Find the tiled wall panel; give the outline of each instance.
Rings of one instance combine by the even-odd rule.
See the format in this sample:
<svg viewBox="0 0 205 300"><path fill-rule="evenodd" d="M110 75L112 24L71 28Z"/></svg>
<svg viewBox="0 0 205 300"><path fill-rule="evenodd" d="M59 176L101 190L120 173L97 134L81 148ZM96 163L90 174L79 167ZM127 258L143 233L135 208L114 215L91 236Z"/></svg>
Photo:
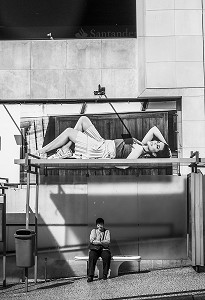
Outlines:
<svg viewBox="0 0 205 300"><path fill-rule="evenodd" d="M202 13L201 10L176 10L175 13L175 35L202 35L202 16L201 18Z"/></svg>
<svg viewBox="0 0 205 300"><path fill-rule="evenodd" d="M161 88L165 87L168 88L172 88L176 87L176 80L175 67L175 63L173 62L158 62L154 63L147 63L147 69L146 67L147 75L146 73L147 79L147 86L150 88Z"/></svg>
<svg viewBox="0 0 205 300"><path fill-rule="evenodd" d="M80 99L85 98L90 98L94 97L94 90L97 90L98 86L101 82L101 71L98 69L82 69L78 70L67 70L65 74L65 90L66 94L65 98L70 99L76 98Z"/></svg>
<svg viewBox="0 0 205 300"><path fill-rule="evenodd" d="M61 70L34 70L32 71L31 72L31 98L38 99L50 99L48 98L55 99L60 99L65 98L65 71Z"/></svg>
<svg viewBox="0 0 205 300"><path fill-rule="evenodd" d="M176 49L176 61L202 61L203 59L203 41L202 36L192 36L188 35L190 36L177 36L175 37Z"/></svg>
<svg viewBox="0 0 205 300"><path fill-rule="evenodd" d="M189 121L183 121L182 125L183 127L183 147L193 147L191 146L198 147L204 147L205 149L205 138L204 129L205 123L204 121L200 121L196 120L191 122Z"/></svg>
<svg viewBox="0 0 205 300"><path fill-rule="evenodd" d="M102 68L117 69L131 69L136 68L136 43L134 39L128 39L126 40L103 40L102 43Z"/></svg>
<svg viewBox="0 0 205 300"><path fill-rule="evenodd" d="M68 40L67 43L66 64L66 69L90 69L88 68L100 69L101 67L101 40Z"/></svg>
<svg viewBox="0 0 205 300"><path fill-rule="evenodd" d="M133 69L116 69L112 70L108 69L103 69L102 72L102 82L103 86L106 86L107 96L111 98L129 98L127 97L135 98L138 93L138 75L137 70Z"/></svg>
<svg viewBox="0 0 205 300"><path fill-rule="evenodd" d="M174 9L175 5L175 0L146 0L146 9L149 10L167 10Z"/></svg>
<svg viewBox="0 0 205 300"><path fill-rule="evenodd" d="M201 0L175 0L175 9L184 9L182 10L191 9L201 9Z"/></svg>
<svg viewBox="0 0 205 300"><path fill-rule="evenodd" d="M60 41L55 40L37 41L10 41L0 42L0 67L1 89L0 94L1 98L10 99L39 99L88 98L94 97L92 92L97 89L98 84L102 84L102 74L104 69L110 74L116 74L109 77L105 80L105 84L112 85L112 95L125 95L122 97L137 97L138 89L136 73L137 67L137 39L122 39L118 40L114 39L104 40L79 40Z"/></svg>
<svg viewBox="0 0 205 300"><path fill-rule="evenodd" d="M161 11L157 10L159 11L147 11L146 14L146 36L173 36L174 34L175 29L174 14L175 14L174 10L167 10Z"/></svg>
<svg viewBox="0 0 205 300"><path fill-rule="evenodd" d="M30 97L30 74L29 70L0 70L0 98L3 99L25 99Z"/></svg>
<svg viewBox="0 0 205 300"><path fill-rule="evenodd" d="M64 41L60 41L50 40L48 41L33 41L31 44L31 69L65 69L66 65L66 42Z"/></svg>
<svg viewBox="0 0 205 300"><path fill-rule="evenodd" d="M149 62L161 62L174 61L175 59L175 37L173 36L168 36L164 37L147 37L146 40L146 61Z"/></svg>
<svg viewBox="0 0 205 300"><path fill-rule="evenodd" d="M30 69L30 43L25 41L0 41L0 70L25 70Z"/></svg>
<svg viewBox="0 0 205 300"><path fill-rule="evenodd" d="M204 97L203 95L201 96L185 96L183 97L182 108L182 120L185 121L204 120L204 107L205 109L204 101Z"/></svg>
<svg viewBox="0 0 205 300"><path fill-rule="evenodd" d="M203 66L202 62L177 62L176 65L176 75L177 87L184 87L188 88L195 87L202 87L204 83L203 82Z"/></svg>

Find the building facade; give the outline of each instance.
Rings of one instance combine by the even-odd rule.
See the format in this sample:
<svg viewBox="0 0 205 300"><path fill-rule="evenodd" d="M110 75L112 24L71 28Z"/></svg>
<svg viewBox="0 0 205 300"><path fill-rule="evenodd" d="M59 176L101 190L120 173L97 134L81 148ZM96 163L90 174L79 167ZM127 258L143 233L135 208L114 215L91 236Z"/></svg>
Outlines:
<svg viewBox="0 0 205 300"><path fill-rule="evenodd" d="M205 5L205 0L136 0L137 30L137 38L129 38L125 37L104 39L100 37L84 39L80 38L65 40L24 40L0 41L0 101L15 100L26 100L35 99L42 100L57 99L60 105L63 99L87 99L94 98L93 92L99 84L106 87L106 92L109 98L120 98L157 99L167 101L180 98L180 107L177 119L177 131L178 157L189 157L191 151L199 151L201 157L205 157L205 111L204 107L205 93L204 31L205 25L204 19ZM93 205L92 211L93 215L89 217L85 214L93 200L86 202L89 186L83 177L78 181L74 180L65 185L55 184L46 186L46 179L41 188L41 194L45 201L40 202L40 244L42 249L52 246L62 248L70 243L71 249L66 257L70 259L75 251L81 251L78 245L85 246L87 235L87 222L93 218L95 210ZM14 165L14 158L18 158L20 152L13 136L19 134L18 129L9 117L4 107L1 104L0 133L1 138L0 161L0 176L9 178L10 182L19 182L19 167ZM10 190L8 194L11 200L8 204L8 246L11 252L14 247L13 235L19 224L23 224L25 212L25 189L21 188L17 190ZM183 223L178 226L183 229L183 238L180 242L183 248L182 257L186 251L186 220L185 195L180 206L183 213ZM7 105L16 123L20 126L21 104ZM188 167L182 167L181 174L186 176L190 171ZM181 195L180 188L185 185L183 180L175 193ZM91 196L96 192L91 182L90 188ZM124 196L120 203L119 207L123 207ZM32 197L31 202L31 209L35 205ZM115 195L111 187L110 194ZM130 208L135 207L134 201ZM62 198L62 202L57 201Z"/></svg>

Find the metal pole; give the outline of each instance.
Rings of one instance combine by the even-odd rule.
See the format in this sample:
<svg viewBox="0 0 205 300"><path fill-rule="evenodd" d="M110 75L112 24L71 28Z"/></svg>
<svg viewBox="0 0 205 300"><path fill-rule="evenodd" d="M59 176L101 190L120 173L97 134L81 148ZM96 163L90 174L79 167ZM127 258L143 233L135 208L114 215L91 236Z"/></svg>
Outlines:
<svg viewBox="0 0 205 300"><path fill-rule="evenodd" d="M28 291L28 267L25 267L25 290L27 294Z"/></svg>
<svg viewBox="0 0 205 300"><path fill-rule="evenodd" d="M26 202L26 229L29 229L29 210L30 194L30 170L29 166L28 153L27 153L25 158L26 164L27 180L27 187Z"/></svg>
<svg viewBox="0 0 205 300"><path fill-rule="evenodd" d="M29 229L29 210L30 194L30 169L29 164L28 153L26 153L25 158L25 166L27 174L27 186L26 203L26 229ZM28 267L25 267L25 288L27 294L28 288Z"/></svg>
<svg viewBox="0 0 205 300"><path fill-rule="evenodd" d="M3 287L6 287L6 196L4 188L2 191L3 195Z"/></svg>
<svg viewBox="0 0 205 300"><path fill-rule="evenodd" d="M45 265L45 268L44 272L45 282L47 282L47 259L46 257L44 261Z"/></svg>
<svg viewBox="0 0 205 300"><path fill-rule="evenodd" d="M26 229L29 229L29 210L30 194L30 174L31 173L27 172L27 188L26 203Z"/></svg>
<svg viewBox="0 0 205 300"><path fill-rule="evenodd" d="M124 127L128 133L130 138L131 136L132 138L132 136L129 130L123 121L118 113L115 109L111 102L108 102L114 111L115 113L118 117ZM104 95L107 100L109 99L107 97L105 93Z"/></svg>
<svg viewBox="0 0 205 300"><path fill-rule="evenodd" d="M35 205L35 263L34 280L36 284L37 282L37 272L38 256L38 207L39 191L39 170L40 169L36 168L36 188Z"/></svg>

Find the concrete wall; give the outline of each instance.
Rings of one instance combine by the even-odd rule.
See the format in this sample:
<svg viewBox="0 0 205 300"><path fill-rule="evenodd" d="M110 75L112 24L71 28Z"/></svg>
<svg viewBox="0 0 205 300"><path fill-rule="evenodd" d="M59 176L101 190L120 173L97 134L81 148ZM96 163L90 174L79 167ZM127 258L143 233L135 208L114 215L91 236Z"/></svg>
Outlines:
<svg viewBox="0 0 205 300"><path fill-rule="evenodd" d="M107 96L116 98L121 97L138 97L138 64L137 60L138 46L137 39L77 40L66 40L26 41L0 41L0 99L4 100L7 99L60 99L67 99L90 98L94 97L93 91L96 90L99 84L106 87ZM5 167L0 169L0 177L9 177L10 181L15 182L19 182L19 177L17 173L14 175L9 166L13 165L13 159L19 157L19 150L17 145L9 142L17 132L11 121L8 117L0 119L0 123L2 142L2 150L0 150L0 164ZM12 153L5 155L5 151L11 147L15 150L15 155ZM14 118L19 125L20 120L15 111ZM20 111L20 106L14 106ZM10 127L9 132L4 129ZM5 114L4 109L0 107L3 112Z"/></svg>
<svg viewBox="0 0 205 300"><path fill-rule="evenodd" d="M93 92L97 87L99 83L106 87L106 92L109 97L136 97L138 89L137 74L137 39L82 40L57 40L35 41L0 41L0 48L1 52L0 61L0 99L55 99L90 98L94 97Z"/></svg>

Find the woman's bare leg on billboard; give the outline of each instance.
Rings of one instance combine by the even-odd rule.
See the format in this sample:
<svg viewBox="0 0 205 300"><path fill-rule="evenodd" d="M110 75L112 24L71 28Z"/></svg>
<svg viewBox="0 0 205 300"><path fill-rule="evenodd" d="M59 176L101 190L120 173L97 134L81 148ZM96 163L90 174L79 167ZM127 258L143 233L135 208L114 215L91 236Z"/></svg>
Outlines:
<svg viewBox="0 0 205 300"><path fill-rule="evenodd" d="M89 118L85 116L81 116L78 120L74 128L76 130L83 132L87 130L91 125L93 125ZM73 141L70 140L70 141L62 146L63 151L68 150L71 146L73 142Z"/></svg>
<svg viewBox="0 0 205 300"><path fill-rule="evenodd" d="M64 130L61 134L48 144L38 151L40 153L46 153L52 150L62 147L63 150L66 149L70 148L71 144L76 142L76 139L78 131L84 132L85 131L92 125L93 125L89 118L85 116L81 116L83 117L80 117L76 124L74 128L68 128Z"/></svg>
<svg viewBox="0 0 205 300"><path fill-rule="evenodd" d="M78 131L72 128L66 128L61 134L48 144L44 146L44 147L37 151L40 153L46 153L57 148L59 148L66 144L69 141L71 141L75 143Z"/></svg>

